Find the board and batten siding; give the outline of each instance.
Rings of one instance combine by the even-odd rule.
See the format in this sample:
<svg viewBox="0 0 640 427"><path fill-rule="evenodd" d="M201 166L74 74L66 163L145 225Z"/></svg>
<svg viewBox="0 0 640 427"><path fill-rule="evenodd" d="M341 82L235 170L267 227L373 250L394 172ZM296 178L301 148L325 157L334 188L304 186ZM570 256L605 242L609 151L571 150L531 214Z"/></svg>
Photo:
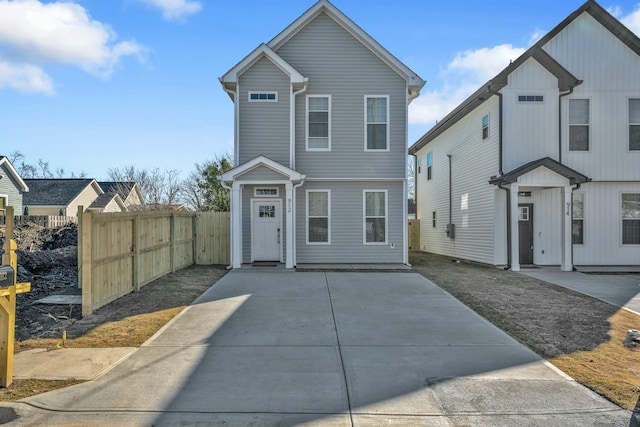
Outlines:
<svg viewBox="0 0 640 427"><path fill-rule="evenodd" d="M13 206L15 215L21 215L23 212L23 196L18 183L14 178L5 165L0 166L0 195L7 198L6 202L8 206Z"/></svg>
<svg viewBox="0 0 640 427"><path fill-rule="evenodd" d="M263 155L285 166L289 166L290 154L290 105L291 87L289 77L268 59L262 58L242 74L239 78L239 113L238 117L239 149L237 164L242 164L258 156ZM277 101L255 102L248 102L249 92L277 92Z"/></svg>
<svg viewBox="0 0 640 427"><path fill-rule="evenodd" d="M589 183L584 185L577 191L584 194L584 245L574 245L574 264L578 266L583 265L640 265L640 245L622 245L621 193L640 193L640 182L635 183Z"/></svg>
<svg viewBox="0 0 640 427"><path fill-rule="evenodd" d="M640 57L587 13L584 13L543 46L544 50L554 57L559 63L584 82L576 87L573 94L563 98L563 128L563 163L597 181L640 181L640 151L628 151L628 98L640 97ZM590 150L586 152L568 152L568 107L569 99L586 99L590 99Z"/></svg>
<svg viewBox="0 0 640 427"><path fill-rule="evenodd" d="M318 263L403 263L404 225L407 220L403 214L406 203L403 196L403 182L365 182L361 181L341 182L332 182L308 182L296 190L296 236L297 264ZM331 200L330 222L331 226L330 245L306 244L306 217L306 190L330 190ZM364 190L387 190L387 222L387 244L363 244L364 222L363 202Z"/></svg>
<svg viewBox="0 0 640 427"><path fill-rule="evenodd" d="M284 199L285 189L284 185L244 185L242 189L242 263L251 263L252 247L252 212L251 199L269 199L280 200L282 205L282 209L280 213L283 226L282 229L281 243L282 257L283 261L286 262L286 243L285 208L285 203ZM278 188L278 197L255 197L255 187L261 187Z"/></svg>
<svg viewBox="0 0 640 427"><path fill-rule="evenodd" d="M296 169L311 178L405 178L407 139L407 81L386 64L327 15L322 13L278 49L277 53L309 80L307 92L296 97L295 140ZM331 95L331 152L306 151L306 95ZM389 95L389 152L365 152L365 95Z"/></svg>
<svg viewBox="0 0 640 427"><path fill-rule="evenodd" d="M558 79L532 58L529 58L526 62L509 75L509 84L503 89L504 125L504 149L503 166L504 172L508 172L526 163L546 157L550 157L557 160L559 152L558 143ZM543 102L518 102L518 95L543 95Z"/></svg>
<svg viewBox="0 0 640 427"><path fill-rule="evenodd" d="M494 247L494 208L496 187L488 183L490 177L498 174L498 97L492 97L418 152L422 170L418 175L418 216L421 220L421 250L456 257L494 264L496 253ZM452 187L452 221L455 226L455 239L450 239L445 233L449 217L449 153L451 157ZM482 140L482 118L489 113L489 139ZM433 152L432 180L427 180L427 152ZM436 211L436 228L432 223L432 214Z"/></svg>

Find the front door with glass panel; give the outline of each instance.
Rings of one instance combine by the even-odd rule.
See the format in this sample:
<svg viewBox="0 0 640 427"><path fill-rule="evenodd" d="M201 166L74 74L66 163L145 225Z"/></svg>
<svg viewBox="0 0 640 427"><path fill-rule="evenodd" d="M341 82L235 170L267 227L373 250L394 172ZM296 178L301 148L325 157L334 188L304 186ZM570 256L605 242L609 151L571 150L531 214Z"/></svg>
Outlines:
<svg viewBox="0 0 640 427"><path fill-rule="evenodd" d="M252 209L252 261L281 261L281 243L282 238L281 227L281 200L271 200L267 201L254 199Z"/></svg>

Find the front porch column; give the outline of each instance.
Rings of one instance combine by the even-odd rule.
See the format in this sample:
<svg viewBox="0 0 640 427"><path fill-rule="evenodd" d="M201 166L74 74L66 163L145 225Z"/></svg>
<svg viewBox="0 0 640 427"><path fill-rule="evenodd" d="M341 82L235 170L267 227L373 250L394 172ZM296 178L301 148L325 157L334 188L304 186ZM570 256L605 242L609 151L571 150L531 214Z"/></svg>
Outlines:
<svg viewBox="0 0 640 427"><path fill-rule="evenodd" d="M520 271L519 252L519 221L518 198L518 183L510 184L510 209L511 247L509 248L511 255L511 271Z"/></svg>
<svg viewBox="0 0 640 427"><path fill-rule="evenodd" d="M561 271L573 271L572 248L572 186L566 186L562 188L562 225L561 246L562 250Z"/></svg>
<svg viewBox="0 0 640 427"><path fill-rule="evenodd" d="M232 183L231 200L231 222L232 226L231 235L231 252L232 268L241 268L242 262L242 244L241 246L242 236L241 222L242 214L242 205L241 201L242 199L240 183L235 181Z"/></svg>
<svg viewBox="0 0 640 427"><path fill-rule="evenodd" d="M286 268L294 268L293 259L293 244L295 231L293 225L293 184L290 182L285 185L286 194L285 203L285 212L286 214L285 219L286 223L285 227L286 231Z"/></svg>

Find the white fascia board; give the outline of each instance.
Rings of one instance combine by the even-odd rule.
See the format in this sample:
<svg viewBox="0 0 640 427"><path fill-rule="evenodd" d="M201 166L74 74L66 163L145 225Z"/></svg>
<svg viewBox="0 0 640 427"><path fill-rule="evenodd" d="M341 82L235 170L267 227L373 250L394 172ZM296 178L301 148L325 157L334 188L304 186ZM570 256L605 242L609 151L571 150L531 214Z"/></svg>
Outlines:
<svg viewBox="0 0 640 427"><path fill-rule="evenodd" d="M400 75L407 80L411 93L410 99L417 97L421 88L425 85L425 81L393 55L372 37L342 12L327 0L320 0L274 38L267 44L270 48L276 51L303 28L319 14L324 12L337 22L342 27Z"/></svg>
<svg viewBox="0 0 640 427"><path fill-rule="evenodd" d="M221 180L225 182L233 182L235 178L244 174L260 166L264 166L286 177L291 181L300 181L305 179L305 176L294 170L287 167L264 156L260 155L225 173L221 176Z"/></svg>
<svg viewBox="0 0 640 427"><path fill-rule="evenodd" d="M262 58L267 58L284 73L289 76L292 84L304 84L307 80L304 76L282 58L273 51L270 47L263 43L226 73L219 79L222 85L228 89L233 89L237 83L239 76Z"/></svg>
<svg viewBox="0 0 640 427"><path fill-rule="evenodd" d="M29 190L28 186L26 184L22 179L7 157L3 157L0 161L0 166L5 165L6 165L10 172L14 178L18 183L23 192L28 192Z"/></svg>

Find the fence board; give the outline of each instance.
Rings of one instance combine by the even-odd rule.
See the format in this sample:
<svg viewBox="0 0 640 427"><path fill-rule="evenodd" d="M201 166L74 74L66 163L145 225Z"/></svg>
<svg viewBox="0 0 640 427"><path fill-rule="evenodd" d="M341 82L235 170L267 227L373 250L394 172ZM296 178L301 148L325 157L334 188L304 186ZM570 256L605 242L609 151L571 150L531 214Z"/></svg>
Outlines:
<svg viewBox="0 0 640 427"><path fill-rule="evenodd" d="M410 251L420 251L420 220L416 219L410 219L408 226L408 242Z"/></svg>

